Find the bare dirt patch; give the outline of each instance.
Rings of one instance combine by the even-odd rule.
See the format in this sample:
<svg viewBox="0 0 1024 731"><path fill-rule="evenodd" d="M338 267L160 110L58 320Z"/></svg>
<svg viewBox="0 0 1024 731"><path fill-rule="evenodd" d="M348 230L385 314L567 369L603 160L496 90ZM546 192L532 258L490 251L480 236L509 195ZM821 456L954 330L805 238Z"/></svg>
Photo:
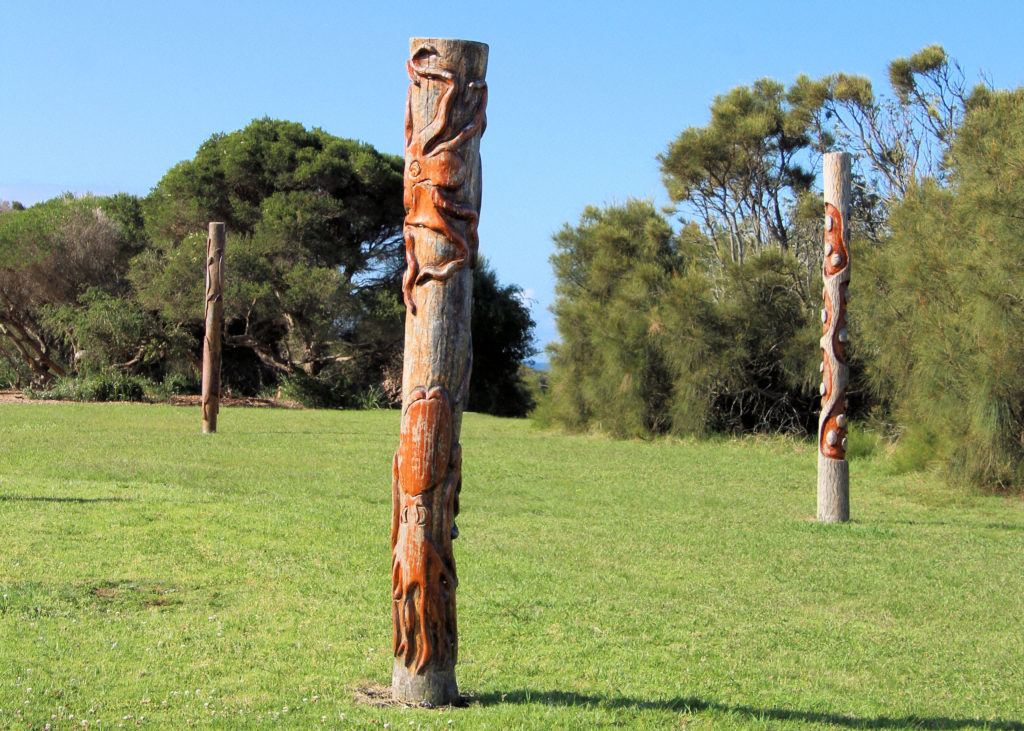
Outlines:
<svg viewBox="0 0 1024 731"><path fill-rule="evenodd" d="M373 683L366 686L355 689L354 698L357 704L381 707L414 707L435 708L429 704L413 704L397 700L392 697L392 688L388 686ZM472 696L461 695L458 701L450 706L444 707L455 708L466 707L472 700Z"/></svg>

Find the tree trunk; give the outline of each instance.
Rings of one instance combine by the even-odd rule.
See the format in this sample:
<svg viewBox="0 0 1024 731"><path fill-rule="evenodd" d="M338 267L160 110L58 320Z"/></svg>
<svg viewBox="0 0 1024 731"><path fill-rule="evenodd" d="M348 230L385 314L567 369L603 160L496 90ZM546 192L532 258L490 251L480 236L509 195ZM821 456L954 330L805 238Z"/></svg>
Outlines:
<svg viewBox="0 0 1024 731"><path fill-rule="evenodd" d="M845 459L848 429L846 390L849 378L847 355L849 340L846 319L847 288L850 278L849 227L848 223L851 176L851 158L848 152L825 153L823 161L824 195L826 211L825 223L823 276L824 280L823 336L820 341L823 356L821 393L822 407L819 421L818 440L819 451L817 519L821 522L844 522L849 520L849 468Z"/></svg>
<svg viewBox="0 0 1024 731"><path fill-rule="evenodd" d="M411 60L406 64L410 79L405 120L405 241L407 268L403 280L406 320L400 443L393 461L392 571L393 585L394 658L392 688L394 699L415 704L448 705L459 699L455 673L457 646L455 590L457 582L452 546L461 487L461 418L467 397L471 365L470 320L473 269L477 252L477 224L481 193L480 138L485 126L487 45L467 41L415 38L410 41Z"/></svg>
<svg viewBox="0 0 1024 731"><path fill-rule="evenodd" d="M219 407L220 390L223 313L224 259L226 235L224 222L210 222L207 242L205 317L206 332L204 340L201 401L202 407L202 430L204 434L216 432Z"/></svg>

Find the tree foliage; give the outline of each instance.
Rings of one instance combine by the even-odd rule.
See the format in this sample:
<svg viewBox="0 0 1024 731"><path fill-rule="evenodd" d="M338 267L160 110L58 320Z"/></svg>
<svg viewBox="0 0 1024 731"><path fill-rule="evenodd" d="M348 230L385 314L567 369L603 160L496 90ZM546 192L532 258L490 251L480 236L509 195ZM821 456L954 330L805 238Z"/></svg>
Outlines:
<svg viewBox="0 0 1024 731"><path fill-rule="evenodd" d="M636 436L665 429L669 379L651 331L654 310L674 270L676 255L671 228L649 202L636 200L604 209L586 208L577 227L565 226L554 238L556 253L551 257L556 277L556 300L553 306L561 340L551 351L551 382L546 415L577 430L594 426L620 436Z"/></svg>
<svg viewBox="0 0 1024 731"><path fill-rule="evenodd" d="M199 148L195 157L171 168L144 201L124 194L105 198L64 196L32 207L0 204L0 377L19 386L70 375L108 384L138 377L178 384L194 382L201 358L206 234L209 220L227 223L225 315L226 328L221 377L227 391L251 395L274 385L314 406L377 406L390 404L400 392L404 308L399 285L404 261L401 158L376 152L371 146L284 121L260 119L240 131L214 135ZM502 286L486 266L477 274L475 326L477 362L470 398L471 408L521 416L531 403L517 368L531 350L533 323L514 286Z"/></svg>
<svg viewBox="0 0 1024 731"><path fill-rule="evenodd" d="M467 409L500 416L523 417L534 407L534 396L521 374L522 363L535 353L532 334L535 323L517 285L501 285L496 274L488 265L485 259L480 258L473 274L473 300L471 328L473 355L473 369L470 381Z"/></svg>
<svg viewBox="0 0 1024 731"><path fill-rule="evenodd" d="M817 419L822 255L822 199L813 186L823 153L839 148L853 152L856 160L851 205L853 249L868 269L895 266L874 254L891 248L889 236L890 214L904 196L931 180L939 193L952 181L947 152L957 143L965 113L984 106L991 93L981 86L968 94L962 72L940 46L931 46L889 65L890 96L877 95L867 78L839 73L815 80L802 75L788 86L767 78L715 97L708 125L686 128L658 158L664 183L680 217L678 234L648 204L585 210L578 227L568 227L556 235L557 316L561 341L553 352L549 394L541 413L572 428L598 427L626 437L665 430L683 433L759 430L813 431ZM865 357L854 341L850 393L854 414L872 406L868 393L882 409L893 400L898 367L873 371L876 389L864 387ZM891 281L879 275L871 286L874 301L889 303ZM904 323L883 319L888 338L903 332ZM651 245L650 226L662 231L659 247ZM912 351L904 349L892 358L906 360Z"/></svg>
<svg viewBox="0 0 1024 731"><path fill-rule="evenodd" d="M794 229L788 221L799 198L810 190L814 175L801 161L800 155L810 144L806 111L790 103L783 85L770 79L761 79L750 87L741 86L715 98L711 108L711 121L706 127L692 127L684 130L659 159L665 184L672 200L681 205L684 215L695 218L704 228L719 260L742 263L748 252L756 254L771 246L785 250L805 242L792 241Z"/></svg>
<svg viewBox="0 0 1024 731"><path fill-rule="evenodd" d="M806 429L812 413L811 387L807 373L815 348L804 301L793 293L802 268L791 253L767 250L721 267L706 267L700 253L708 246L696 224L675 235L665 218L646 201L631 201L624 205L586 209L577 227L566 227L555 236L556 313L561 341L552 350L550 386L540 417L577 429L600 429L614 435L633 437L654 433L703 434L713 431L774 430L792 431Z"/></svg>
<svg viewBox="0 0 1024 731"><path fill-rule="evenodd" d="M26 209L12 209L0 214L0 335L5 337L1 351L6 359L28 367L31 377L45 381L66 375L74 354L62 349L59 336L48 327L42 316L45 308L74 305L81 291L89 287L113 294L123 293L127 287L126 272L129 259L144 245L144 236L138 224L141 219L141 208L138 200L130 196L76 198L66 195Z"/></svg>
<svg viewBox="0 0 1024 731"><path fill-rule="evenodd" d="M988 93L988 88L980 83L969 91L963 69L938 45L930 45L908 57L892 60L888 68L892 97L877 95L866 77L837 72L816 81L800 75L791 90L790 96L809 111L818 147L823 150L836 146L854 154L859 163L860 182L870 194L891 205L904 196L910 187L929 179L944 181L946 154L954 140L967 108Z"/></svg>
<svg viewBox="0 0 1024 731"><path fill-rule="evenodd" d="M201 146L194 159L171 168L147 199L147 222L155 245L135 261L130 274L142 301L167 322L197 331L202 321L202 281L189 273L200 271L205 254L205 225L210 220L225 221L228 231L227 255L225 368L239 370L243 361L262 366L243 380L252 389L267 381L301 372L308 377L343 378L365 388L393 356L402 331L396 284L401 259L401 219L402 159L378 153L373 147L287 122L263 119L228 135L215 135Z"/></svg>
<svg viewBox="0 0 1024 731"><path fill-rule="evenodd" d="M1019 375L1024 365L1024 278L1016 263L1024 256L1020 211L1024 201L1024 91L988 94L985 101L972 105L957 132L947 162L947 188L932 180L911 186L890 217L891 239L865 262L861 276L868 291L859 301L858 329L871 355L866 359L875 390L886 399L900 434L900 457L908 468L937 463L949 476L982 485L1020 488L1024 483L1024 390Z"/></svg>

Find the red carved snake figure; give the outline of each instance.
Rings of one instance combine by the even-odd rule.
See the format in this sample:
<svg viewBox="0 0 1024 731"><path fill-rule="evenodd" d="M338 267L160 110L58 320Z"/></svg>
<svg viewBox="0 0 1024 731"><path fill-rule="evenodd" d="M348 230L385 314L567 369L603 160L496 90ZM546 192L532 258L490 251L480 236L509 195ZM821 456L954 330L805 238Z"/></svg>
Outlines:
<svg viewBox="0 0 1024 731"><path fill-rule="evenodd" d="M408 666L415 660L414 670L419 674L431 658L442 664L458 650L446 638L457 638L454 595L457 582L451 541L456 532L453 519L458 512L458 494L461 487L461 447L453 438L450 399L444 387L419 388L413 391L402 419L402 438L393 462L392 572L394 635L394 655ZM444 524L434 525L439 518Z"/></svg>
<svg viewBox="0 0 1024 731"><path fill-rule="evenodd" d="M472 136L486 127L487 85L482 79L468 82L465 94L478 94L478 101L468 123L452 134L452 108L462 92L459 80L452 71L439 66L437 49L431 43L423 43L406 65L411 82L407 98L405 125L405 145L404 206L407 213L403 229L406 251L407 270L403 278L403 297L411 313L416 311L411 288L429 279L443 280L466 265L475 266L478 245L476 201L458 200L470 170L459 150ZM420 267L416 257L414 227L426 227L446 237L457 250L453 259L441 265ZM434 115L429 123L417 133L413 128L412 99L414 87L420 88L426 80L435 80L443 85Z"/></svg>
<svg viewBox="0 0 1024 731"><path fill-rule="evenodd" d="M822 408L819 424L819 450L827 457L840 460L845 458L848 421L845 412L845 394L849 378L849 369L847 365L847 347L849 339L845 318L847 289L850 277L846 224L839 210L830 203L826 203L826 247L824 265L824 307L822 311L823 333L820 343L823 354L822 371Z"/></svg>

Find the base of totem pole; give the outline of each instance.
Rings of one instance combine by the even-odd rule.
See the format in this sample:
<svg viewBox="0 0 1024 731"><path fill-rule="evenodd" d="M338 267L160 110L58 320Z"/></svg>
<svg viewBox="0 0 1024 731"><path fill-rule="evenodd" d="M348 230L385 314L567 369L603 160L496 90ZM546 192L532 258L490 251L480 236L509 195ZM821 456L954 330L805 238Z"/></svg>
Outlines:
<svg viewBox="0 0 1024 731"><path fill-rule="evenodd" d="M849 497L849 463L845 460L837 460L824 456L819 451L818 468L817 497L817 521L826 523L843 522L848 521L850 516Z"/></svg>
<svg viewBox="0 0 1024 731"><path fill-rule="evenodd" d="M393 665L392 684L392 700L418 705L443 706L458 705L460 698L454 668L446 671L434 671L428 670L420 674L414 674L403 664L397 661Z"/></svg>

